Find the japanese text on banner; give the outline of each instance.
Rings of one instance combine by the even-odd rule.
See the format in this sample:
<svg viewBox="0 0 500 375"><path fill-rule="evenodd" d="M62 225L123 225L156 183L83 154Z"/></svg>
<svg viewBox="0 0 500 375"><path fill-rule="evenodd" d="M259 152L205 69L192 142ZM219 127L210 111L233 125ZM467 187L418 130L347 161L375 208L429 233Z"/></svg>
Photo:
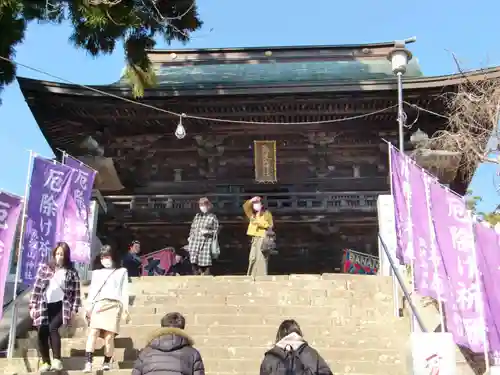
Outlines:
<svg viewBox="0 0 500 375"><path fill-rule="evenodd" d="M466 205L464 200L438 184L433 184L430 188L432 207L432 212L437 244L447 271L447 280L443 280L443 284L448 281L448 294L444 301L448 330L452 333L457 344L465 346L475 352L483 351L485 323L482 313L483 309L479 281L477 277L477 261L475 257L475 246L472 222L472 218L468 214Z"/></svg>
<svg viewBox="0 0 500 375"><path fill-rule="evenodd" d="M434 230L431 201L430 196L430 186L437 183L432 178L413 162L411 166L412 182L412 207L411 214L413 225L413 240L415 252L414 270L415 286L421 295L431 297L441 301L446 301L448 283L443 282L446 276L444 265L440 253L437 248L436 240Z"/></svg>
<svg viewBox="0 0 500 375"><path fill-rule="evenodd" d="M476 251L478 262L478 268L481 272L482 295L485 301L484 306L485 307L484 314L486 321L489 349L492 355L493 366L500 366L500 313L500 283L498 282L500 279L500 235L495 229L488 227L483 224L476 223L474 226L476 243Z"/></svg>
<svg viewBox="0 0 500 375"><path fill-rule="evenodd" d="M0 306L3 306L4 302L5 285L9 271L9 265L10 255L12 251L16 230L22 206L21 198L4 193L0 191ZM0 320L2 317L3 309L0 309Z"/></svg>
<svg viewBox="0 0 500 375"><path fill-rule="evenodd" d="M86 263L90 262L91 242L90 225L89 221L90 203L95 176L96 172L70 156L64 157L64 163L73 169L73 173L70 186L70 191L64 209L64 215L63 240L69 244L72 252L72 258L75 262Z"/></svg>
<svg viewBox="0 0 500 375"><path fill-rule="evenodd" d="M401 263L409 264L413 257L413 244L410 245L411 241L411 236L412 224L410 214L410 206L411 198L409 166L407 162L401 157L399 151L393 147L390 147L391 169L391 188L394 201L394 210L396 218L395 226L396 226L397 241L396 256Z"/></svg>
<svg viewBox="0 0 500 375"><path fill-rule="evenodd" d="M36 271L41 262L46 262L53 247L60 240L64 206L67 196L71 179L72 169L68 167L36 156L34 163L30 184L26 228L24 236L22 257L21 276L25 283L33 283L36 276Z"/></svg>

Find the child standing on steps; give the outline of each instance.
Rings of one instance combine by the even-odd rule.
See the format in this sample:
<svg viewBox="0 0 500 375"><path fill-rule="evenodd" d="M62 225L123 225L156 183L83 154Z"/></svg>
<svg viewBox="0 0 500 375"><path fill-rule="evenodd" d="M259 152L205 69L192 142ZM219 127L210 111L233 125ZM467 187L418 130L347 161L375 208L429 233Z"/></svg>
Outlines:
<svg viewBox="0 0 500 375"><path fill-rule="evenodd" d="M97 337L103 337L105 344L105 355L102 370L106 371L110 370L111 362L114 350L114 339L120 330L120 322L123 315L128 322L130 318L128 311L129 304L128 281L128 274L126 269L118 266L117 257L108 244L101 248L100 257L102 269L92 271L92 277L86 307L86 317L89 327L89 333L86 346L86 364L83 372L92 372L93 355Z"/></svg>
<svg viewBox="0 0 500 375"><path fill-rule="evenodd" d="M161 321L162 328L152 334L148 344L139 354L133 368L132 375L204 375L205 371L203 361L198 350L193 347L193 341L184 330L185 326L185 319L180 313L175 312L166 314Z"/></svg>

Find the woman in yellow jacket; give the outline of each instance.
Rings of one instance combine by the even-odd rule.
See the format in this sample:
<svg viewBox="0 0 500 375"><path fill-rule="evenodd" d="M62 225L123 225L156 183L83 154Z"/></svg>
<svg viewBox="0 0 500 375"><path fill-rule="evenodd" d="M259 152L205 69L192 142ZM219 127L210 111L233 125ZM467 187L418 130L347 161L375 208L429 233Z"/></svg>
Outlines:
<svg viewBox="0 0 500 375"><path fill-rule="evenodd" d="M246 201L243 206L244 211L249 220L247 235L251 237L251 245L247 275L252 276L260 276L267 275L268 259L268 254L263 252L263 245L267 230L273 226L273 220L271 212L265 209L262 204L260 197L254 197L251 199Z"/></svg>

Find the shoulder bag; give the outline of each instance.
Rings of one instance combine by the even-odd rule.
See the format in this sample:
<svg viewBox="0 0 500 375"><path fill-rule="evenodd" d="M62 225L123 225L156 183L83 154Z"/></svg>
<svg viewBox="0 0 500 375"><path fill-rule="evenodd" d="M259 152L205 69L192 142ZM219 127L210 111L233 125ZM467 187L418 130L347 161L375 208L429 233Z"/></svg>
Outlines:
<svg viewBox="0 0 500 375"><path fill-rule="evenodd" d="M218 235L219 234L215 233L212 239L211 250L211 255L212 259L216 260L219 258L220 254L220 247L218 241Z"/></svg>
<svg viewBox="0 0 500 375"><path fill-rule="evenodd" d="M117 270L116 267L108 276L98 290L96 294L93 299L92 303L92 307L90 311L93 311L94 307L96 303L96 300L99 295L106 284L110 278ZM90 327L90 321L91 317L88 311L86 314L86 317L87 323Z"/></svg>

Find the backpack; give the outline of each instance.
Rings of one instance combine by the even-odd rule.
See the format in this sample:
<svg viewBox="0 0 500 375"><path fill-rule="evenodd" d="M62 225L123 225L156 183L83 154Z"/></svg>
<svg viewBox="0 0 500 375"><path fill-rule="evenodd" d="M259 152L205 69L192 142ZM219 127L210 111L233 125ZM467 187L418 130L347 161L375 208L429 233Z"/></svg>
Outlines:
<svg viewBox="0 0 500 375"><path fill-rule="evenodd" d="M294 350L290 345L285 348L286 356L283 361L285 366L285 375L310 375L314 373L307 367L302 361L298 352L298 351Z"/></svg>

